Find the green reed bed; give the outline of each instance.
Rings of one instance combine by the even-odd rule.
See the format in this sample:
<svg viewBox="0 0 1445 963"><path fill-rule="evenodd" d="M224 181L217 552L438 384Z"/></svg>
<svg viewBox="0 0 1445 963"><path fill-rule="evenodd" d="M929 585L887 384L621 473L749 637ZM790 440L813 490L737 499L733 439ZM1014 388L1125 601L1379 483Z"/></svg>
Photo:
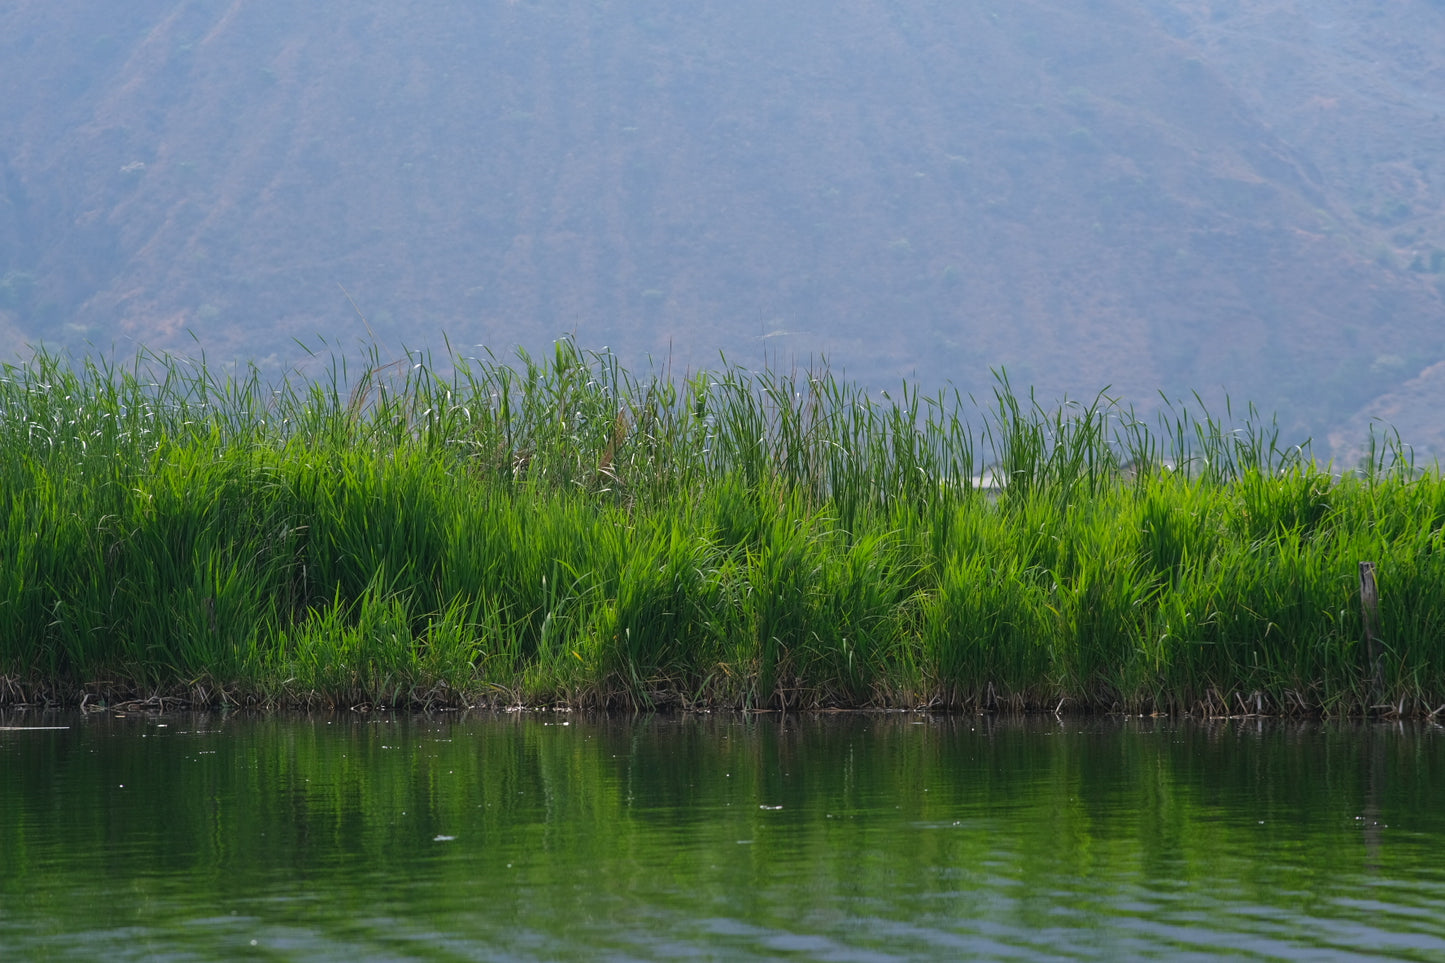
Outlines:
<svg viewBox="0 0 1445 963"><path fill-rule="evenodd" d="M221 377L201 362L144 355L125 369L40 355L0 377L0 465L5 531L0 560L0 700L156 699L301 705L533 704L768 707L907 706L1235 712L1435 712L1445 701L1445 484L1436 472L1416 472L1398 440L1378 446L1361 470L1336 478L1250 410L1238 425L1174 406L1148 425L1107 399L1048 407L1000 382L986 408L951 393L870 394L831 375L737 368L683 377L630 375L612 358L561 341L545 360L410 356L268 385L254 371ZM1357 576L1360 561L1376 563L1381 596L1378 670L1367 664Z"/></svg>

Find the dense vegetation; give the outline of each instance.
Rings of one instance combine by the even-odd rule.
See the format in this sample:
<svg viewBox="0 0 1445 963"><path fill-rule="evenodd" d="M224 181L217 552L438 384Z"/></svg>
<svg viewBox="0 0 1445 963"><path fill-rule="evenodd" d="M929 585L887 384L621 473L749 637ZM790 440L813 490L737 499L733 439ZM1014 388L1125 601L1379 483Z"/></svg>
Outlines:
<svg viewBox="0 0 1445 963"><path fill-rule="evenodd" d="M0 472L6 528L0 572L0 668L7 700L162 697L286 704L567 703L616 705L1062 707L1205 712L1430 710L1445 700L1445 480L1415 470L1399 442L1379 446L1361 470L1336 478L1250 410L1239 427L1175 405L1150 426L1105 398L1047 408L1000 382L987 408L947 392L928 397L909 386L875 398L827 373L744 370L638 377L564 340L543 361L412 357L352 374L338 361L327 379L266 385L254 372L220 376L201 362L144 355L126 369L41 355L0 378ZM1367 667L1357 576L1360 561L1376 563L1381 595L1378 667Z"/></svg>

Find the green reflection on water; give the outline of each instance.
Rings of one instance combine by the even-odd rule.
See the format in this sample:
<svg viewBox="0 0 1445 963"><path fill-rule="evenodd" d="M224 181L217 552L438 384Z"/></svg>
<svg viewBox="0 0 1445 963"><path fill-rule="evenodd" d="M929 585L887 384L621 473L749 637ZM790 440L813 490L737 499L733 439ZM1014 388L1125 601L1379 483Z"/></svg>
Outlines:
<svg viewBox="0 0 1445 963"><path fill-rule="evenodd" d="M881 960L954 957L1295 956L1369 954L1428 960L1445 952L1445 740L1439 727L1157 723L1151 720L1015 721L917 716L697 717L643 720L546 714L424 718L175 716L125 719L103 715L4 719L10 725L69 725L61 731L0 731L0 954L7 958L319 959L796 958Z"/></svg>

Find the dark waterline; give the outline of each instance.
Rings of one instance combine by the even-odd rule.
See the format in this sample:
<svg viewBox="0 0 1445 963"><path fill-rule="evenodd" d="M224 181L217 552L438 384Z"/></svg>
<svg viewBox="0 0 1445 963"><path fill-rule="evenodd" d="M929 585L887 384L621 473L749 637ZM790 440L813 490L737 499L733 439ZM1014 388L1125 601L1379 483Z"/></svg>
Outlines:
<svg viewBox="0 0 1445 963"><path fill-rule="evenodd" d="M50 714L0 715L0 748L0 957L7 959L816 959L820 960L1181 958L1440 959L1445 949L1445 729L1421 724L1170 723L1153 720L1019 720L911 715L615 717L538 714L415 717Z"/></svg>

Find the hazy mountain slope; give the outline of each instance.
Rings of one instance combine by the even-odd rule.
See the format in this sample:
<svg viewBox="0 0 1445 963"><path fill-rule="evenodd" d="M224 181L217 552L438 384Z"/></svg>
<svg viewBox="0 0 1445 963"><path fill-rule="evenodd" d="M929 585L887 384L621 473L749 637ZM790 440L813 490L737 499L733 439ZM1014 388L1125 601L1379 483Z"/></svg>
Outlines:
<svg viewBox="0 0 1445 963"><path fill-rule="evenodd" d="M1445 251L1445 39L1441 24L1445 1L1364 6L1337 0L1260 0L1250 3L1162 3L1178 32L1235 78L1251 110L1290 142L1306 146L1356 252L1441 290ZM1331 433L1333 444L1344 453L1358 448L1373 419L1388 421L1430 456L1445 453L1445 365L1436 363L1439 332L1445 321L1438 310L1428 305L1423 335L1397 352L1377 346L1374 328L1357 328L1351 344L1374 371L1387 373L1385 391ZM1382 328L1398 323L1398 314L1380 319Z"/></svg>
<svg viewBox="0 0 1445 963"><path fill-rule="evenodd" d="M289 361L301 354L289 339L322 333L349 344L366 333L339 287L349 290L386 344L535 345L574 329L582 342L710 365L720 348L742 361L828 352L835 364L879 384L902 373L979 389L997 364L1050 397L1109 385L1139 400L1196 387L1280 408L1290 428L1323 433L1444 356L1441 321L1438 126L1425 119L1445 88L1435 52L1445 50L1445 9L1424 0L1384 5L1021 0L996 7L923 0L625 2L458 0L334 3L14 0L0 10L0 143L0 318L16 339L143 343Z"/></svg>

